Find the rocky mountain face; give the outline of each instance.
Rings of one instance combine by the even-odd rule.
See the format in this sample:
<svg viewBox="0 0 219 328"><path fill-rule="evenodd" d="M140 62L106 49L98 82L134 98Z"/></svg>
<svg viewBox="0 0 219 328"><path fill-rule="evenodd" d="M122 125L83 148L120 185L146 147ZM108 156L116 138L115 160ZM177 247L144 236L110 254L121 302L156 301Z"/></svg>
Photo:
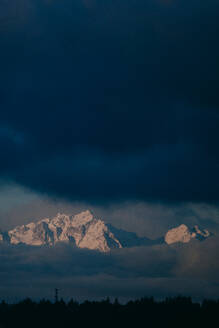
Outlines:
<svg viewBox="0 0 219 328"><path fill-rule="evenodd" d="M197 239L201 241L205 239L210 236L210 233L206 229L202 230L196 225L193 229L190 229L184 224L181 225L168 231L165 236L165 241L167 244L182 243L187 243L191 241L193 239Z"/></svg>
<svg viewBox="0 0 219 328"><path fill-rule="evenodd" d="M47 245L52 246L60 242L64 242L69 243L79 248L84 248L92 250L97 250L101 252L108 252L114 248L132 247L137 246L160 244L164 243L171 244L179 242L186 243L195 238L201 240L206 238L211 234L206 230L200 230L197 226L191 231L187 226L183 225L168 231L164 238L154 240L139 237L134 233L118 229L100 219L96 218L90 211L85 211L74 216L62 214L58 214L53 218L46 218L34 223L33 222L26 225L17 226L16 228L0 234L0 241L12 244L24 244L34 246L38 246Z"/></svg>
<svg viewBox="0 0 219 328"><path fill-rule="evenodd" d="M90 211L86 211L74 216L62 214L57 214L57 216L51 219L47 218L41 220L35 223L30 223L26 225L19 226L12 230L8 231L8 234L11 244L17 244L21 243L34 246L47 245L54 245L59 242L68 242L80 248L86 248L106 252L113 248L121 248L122 246L119 241L108 228L102 220L96 219Z"/></svg>

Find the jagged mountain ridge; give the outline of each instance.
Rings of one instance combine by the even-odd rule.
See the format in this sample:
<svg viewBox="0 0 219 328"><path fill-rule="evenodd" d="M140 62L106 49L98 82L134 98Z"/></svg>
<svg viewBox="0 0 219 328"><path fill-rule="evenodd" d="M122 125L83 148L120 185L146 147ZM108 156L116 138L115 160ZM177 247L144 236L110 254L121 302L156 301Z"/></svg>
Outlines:
<svg viewBox="0 0 219 328"><path fill-rule="evenodd" d="M96 217L88 210L76 215L57 214L54 218L47 218L24 225L18 226L13 229L3 233L0 233L0 241L16 245L17 244L24 244L32 246L38 246L47 245L52 246L60 242L64 242L69 243L79 248L86 248L92 250L97 250L103 252L108 252L114 248L119 248L152 245L165 243L170 244L179 242L186 243L195 238L201 240L206 238L211 234L206 230L201 231L197 226L191 231L187 226L183 225L168 231L164 238L153 240L143 237L144 238L138 237L135 233L116 228L100 219Z"/></svg>
<svg viewBox="0 0 219 328"><path fill-rule="evenodd" d="M97 250L104 252L108 251L112 248L120 248L122 247L120 243L110 231L102 220L96 219L90 211L86 211L74 216L62 214L58 213L54 218L50 219L49 218L43 219L35 223L30 223L26 225L19 226L12 230L8 231L8 235L10 240L10 243L15 244L21 243L34 246L47 245L54 245L59 242L68 242L80 248L85 248Z"/></svg>
<svg viewBox="0 0 219 328"><path fill-rule="evenodd" d="M8 232L0 234L0 241L6 241L12 244L24 244L34 246L50 245L51 246L59 242L67 242L79 248L85 248L93 250L97 250L103 252L107 252L114 248L132 247L136 246L153 244L155 242L147 238L140 238L134 233L118 229L106 223L100 219L98 219L88 210L73 216L58 213L53 219L45 218L35 223L31 223L24 225L18 226Z"/></svg>

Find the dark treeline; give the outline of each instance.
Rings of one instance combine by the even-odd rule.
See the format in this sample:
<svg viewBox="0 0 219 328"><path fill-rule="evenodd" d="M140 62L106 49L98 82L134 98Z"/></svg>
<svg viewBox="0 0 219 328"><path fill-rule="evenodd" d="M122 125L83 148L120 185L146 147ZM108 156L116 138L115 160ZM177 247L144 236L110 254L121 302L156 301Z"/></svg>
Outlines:
<svg viewBox="0 0 219 328"><path fill-rule="evenodd" d="M144 298L134 301L130 301L125 304L120 304L116 299L113 303L108 299L101 301L86 301L81 304L73 300L66 303L62 300L58 301L54 303L47 300L42 300L36 303L30 299L26 299L16 304L8 304L3 301L0 304L0 327L29 327L111 327L146 327L150 328L163 327L217 327L219 326L219 301L205 300L201 303L194 303L190 297L177 297L175 298L167 298L162 301L156 301L152 298Z"/></svg>

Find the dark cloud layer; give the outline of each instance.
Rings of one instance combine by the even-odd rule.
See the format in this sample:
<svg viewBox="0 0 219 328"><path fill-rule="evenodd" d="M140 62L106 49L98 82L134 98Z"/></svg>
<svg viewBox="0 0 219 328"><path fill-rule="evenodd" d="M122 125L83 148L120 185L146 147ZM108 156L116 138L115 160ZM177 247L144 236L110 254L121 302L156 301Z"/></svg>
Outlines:
<svg viewBox="0 0 219 328"><path fill-rule="evenodd" d="M2 2L0 6L0 107L0 146L1 150L0 175L5 182L12 181L34 190L73 200L81 199L94 202L105 200L140 199L170 201L218 201L219 190L218 149L219 100L218 96L219 74L218 18L219 4L216 0L206 2L182 0L168 2L151 0L145 1L124 0L94 1L57 1L14 0Z"/></svg>
<svg viewBox="0 0 219 328"><path fill-rule="evenodd" d="M170 247L166 245L118 250L109 254L101 254L94 251L78 250L66 245L58 245L53 248L36 247L31 248L20 246L13 247L9 246L1 247L0 254L1 265L0 270L0 293L2 298L13 301L26 297L43 298L53 298L55 286L60 288L60 295L66 299L73 297L78 300L103 298L109 296L113 298L118 297L122 300L145 296L166 297L180 294L187 295L199 300L207 297L218 298L219 292L219 286L218 275L219 265L215 251L206 253L206 249L213 250L218 246L218 239L213 238L206 241L207 246L203 243L193 242L189 245Z"/></svg>

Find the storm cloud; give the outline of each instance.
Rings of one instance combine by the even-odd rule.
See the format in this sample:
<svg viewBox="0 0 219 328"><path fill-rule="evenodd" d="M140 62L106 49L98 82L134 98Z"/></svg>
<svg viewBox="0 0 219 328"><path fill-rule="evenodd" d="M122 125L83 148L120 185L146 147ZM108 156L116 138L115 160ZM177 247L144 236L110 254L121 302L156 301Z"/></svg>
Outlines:
<svg viewBox="0 0 219 328"><path fill-rule="evenodd" d="M52 1L2 1L0 13L0 107L0 146L1 150L0 175L2 183L12 182L38 192L60 199L86 201L96 205L105 202L131 200L174 202L179 201L218 202L219 189L218 150L219 100L218 96L219 74L218 17L219 3L213 0L207 2L180 0L168 2L152 0L145 1L123 0L95 1Z"/></svg>
<svg viewBox="0 0 219 328"><path fill-rule="evenodd" d="M12 301L28 296L35 298L53 298L54 288L60 288L60 295L66 299L73 297L79 300L89 298L118 297L125 300L143 296L165 297L179 294L188 295L198 299L219 296L219 285L218 237L219 229L219 154L218 150L219 130L219 42L218 1L178 0L169 1L155 0L1 0L0 8L0 228L6 230L22 224L53 216L58 212L75 214L90 208L96 216L118 228L135 232L140 236L155 239L164 235L168 229L183 223L191 227L197 224L212 232L212 236L203 242L193 241L186 245L160 245L117 250L106 254L72 248L68 245L57 245L53 248L0 245L0 297Z"/></svg>

